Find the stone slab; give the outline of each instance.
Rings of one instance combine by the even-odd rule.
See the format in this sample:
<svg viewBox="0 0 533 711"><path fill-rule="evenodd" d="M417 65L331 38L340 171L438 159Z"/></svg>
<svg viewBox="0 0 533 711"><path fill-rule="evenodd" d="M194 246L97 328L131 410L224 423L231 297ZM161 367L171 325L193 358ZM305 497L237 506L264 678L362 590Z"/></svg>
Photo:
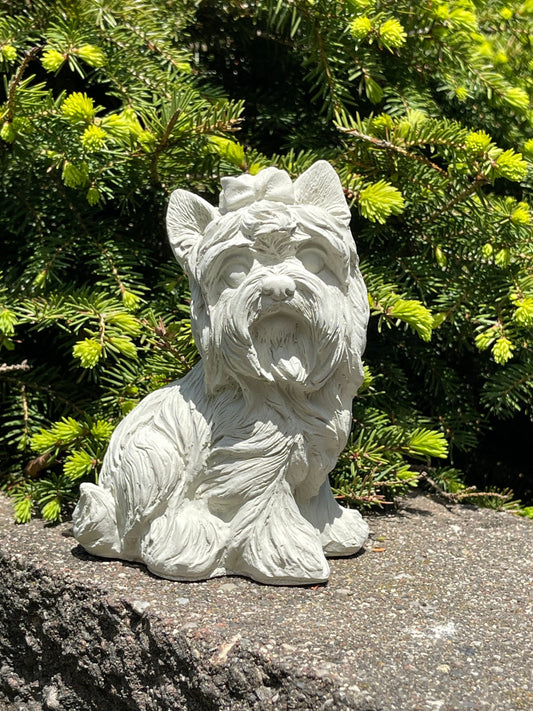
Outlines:
<svg viewBox="0 0 533 711"><path fill-rule="evenodd" d="M330 583L311 587L267 587L243 578L218 578L199 583L180 583L157 579L137 565L91 557L74 542L69 523L48 527L38 520L22 526L12 523L10 502L0 496L0 709L7 711L180 710L355 709L359 711L459 711L513 711L533 709L532 523L508 513L459 506L449 508L426 496L418 495L405 500L395 514L369 517L372 536L364 552L350 558L332 560Z"/></svg>

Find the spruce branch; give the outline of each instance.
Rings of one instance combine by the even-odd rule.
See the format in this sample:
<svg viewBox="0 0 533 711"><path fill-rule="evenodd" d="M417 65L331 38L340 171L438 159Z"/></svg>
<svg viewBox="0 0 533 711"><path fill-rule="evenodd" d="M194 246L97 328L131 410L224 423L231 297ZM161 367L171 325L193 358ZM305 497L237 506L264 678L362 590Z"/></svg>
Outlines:
<svg viewBox="0 0 533 711"><path fill-rule="evenodd" d="M126 291L126 287L121 277L118 269L109 253L96 237L88 229L79 211L67 194L63 185L60 181L56 181L58 187L65 201L75 218L78 225L86 237L98 250L102 255L108 264L111 273L118 285L121 294ZM60 248L58 252L62 250ZM73 237L71 241L75 238Z"/></svg>
<svg viewBox="0 0 533 711"><path fill-rule="evenodd" d="M14 111L16 92L17 88L21 81L28 65L37 54L41 51L42 47L40 46L35 46L26 51L25 55L16 73L12 79L8 87L7 110L5 119L8 123L12 123L14 116Z"/></svg>
<svg viewBox="0 0 533 711"><path fill-rule="evenodd" d="M447 171L423 156L409 151L402 147L390 141L380 139L362 132L354 128L344 127L337 125L337 129L341 132L368 143L377 149L399 154L412 160L427 166L439 173L449 178Z"/></svg>
<svg viewBox="0 0 533 711"><path fill-rule="evenodd" d="M421 222L424 224L431 223L438 217L451 210L456 205L460 203L470 196L477 192L481 187L489 182L488 179L484 173L479 173L473 180L471 184L466 187L447 202L445 205L434 210L428 217L422 218Z"/></svg>
<svg viewBox="0 0 533 711"><path fill-rule="evenodd" d="M36 457L28 462L24 469L24 471L29 477L33 479L38 477L41 471L45 470L49 466L52 456L52 452L45 452L45 453Z"/></svg>
<svg viewBox="0 0 533 711"><path fill-rule="evenodd" d="M429 484L442 499L454 504L460 504L464 499L477 498L492 498L502 501L502 503L509 502L513 496L512 492L507 493L503 493L488 491L478 491L476 486L467 487L457 492L447 492L432 479L427 472L422 471L419 476Z"/></svg>
<svg viewBox="0 0 533 711"><path fill-rule="evenodd" d="M26 438L29 433L29 412L27 395L26 390L26 384L22 383L20 387L20 394L22 402L23 422L23 437Z"/></svg>
<svg viewBox="0 0 533 711"><path fill-rule="evenodd" d="M26 359L21 362L22 363L16 364L8 364L6 363L0 364L0 375L4 373L16 371L28 371L32 367L28 363Z"/></svg>
<svg viewBox="0 0 533 711"><path fill-rule="evenodd" d="M319 24L317 23L314 28L318 51L318 55L326 77L330 100L331 104L330 111L331 114L342 109L343 105L337 96L336 84L334 79L332 70L328 58L323 38L321 33Z"/></svg>
<svg viewBox="0 0 533 711"><path fill-rule="evenodd" d="M44 393L52 399L68 406L68 408L76 412L80 415L84 414L85 410L72 400L66 397L53 387L45 385L41 383L30 380L25 380L23 384L26 390L34 391ZM22 385L20 379L16 379L8 376L9 377L3 378L4 381L18 386ZM24 414L26 414L27 400L25 400Z"/></svg>
<svg viewBox="0 0 533 711"><path fill-rule="evenodd" d="M172 55L169 51L165 50L161 43L153 38L149 39L143 31L136 26L128 22L124 22L124 27L131 31L136 36L143 40L151 51L157 52L159 54L170 64L176 69L180 70L180 63Z"/></svg>
<svg viewBox="0 0 533 711"><path fill-rule="evenodd" d="M151 182L156 185L160 185L161 183L158 171L158 163L160 155L168 146L170 136L182 112L182 108L178 108L172 114L167 124L159 142L153 152L150 167L150 172Z"/></svg>

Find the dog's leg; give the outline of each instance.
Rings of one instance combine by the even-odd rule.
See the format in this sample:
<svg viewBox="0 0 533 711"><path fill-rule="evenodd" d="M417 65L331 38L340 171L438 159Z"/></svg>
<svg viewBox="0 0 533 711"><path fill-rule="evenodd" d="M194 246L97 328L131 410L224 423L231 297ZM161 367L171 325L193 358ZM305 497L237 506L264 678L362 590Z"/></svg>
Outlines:
<svg viewBox="0 0 533 711"><path fill-rule="evenodd" d="M184 469L176 450L164 435L145 425L124 444L119 436L112 441L107 453L101 478L104 483L98 486L88 483L82 484L80 499L73 515L74 536L85 549L94 554L105 557L118 557L129 560L142 560L140 546L151 522L166 510L171 494L181 494L181 479L174 475Z"/></svg>
<svg viewBox="0 0 533 711"><path fill-rule="evenodd" d="M325 555L331 557L351 555L359 550L367 540L369 532L368 524L363 519L358 511L344 508L338 505L332 494L329 481L325 480L317 496L306 502L298 502L300 511L305 518L316 528L320 535L322 545Z"/></svg>
<svg viewBox="0 0 533 711"><path fill-rule="evenodd" d="M141 557L151 572L166 579L188 581L201 580L224 574L223 556L228 538L228 525L210 513L205 501L198 499L184 502L177 509L171 504L165 513L153 521L141 544Z"/></svg>
<svg viewBox="0 0 533 711"><path fill-rule="evenodd" d="M315 529L302 517L294 500L290 487L281 476L260 494L245 504L232 521L231 534L228 546L227 563L228 572L244 575L260 582L283 585L292 585L323 582L327 580L329 575L329 566L323 554L320 538Z"/></svg>

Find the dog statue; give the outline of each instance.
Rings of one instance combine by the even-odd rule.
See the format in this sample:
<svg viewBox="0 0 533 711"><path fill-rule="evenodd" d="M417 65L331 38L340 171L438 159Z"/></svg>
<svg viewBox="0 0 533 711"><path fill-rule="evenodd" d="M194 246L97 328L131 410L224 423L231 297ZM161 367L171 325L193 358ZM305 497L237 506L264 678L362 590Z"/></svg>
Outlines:
<svg viewBox="0 0 533 711"><path fill-rule="evenodd" d="M74 515L74 534L79 543L94 555L143 562L153 574L172 580L191 581L229 574L244 575L262 583L289 585L325 582L330 574L326 556L346 556L358 551L367 539L368 527L358 512L338 506L327 479L350 433L352 400L363 379L361 355L364 348L369 308L354 242L349 229L350 215L338 176L326 161L317 161L293 183L286 172L270 167L254 175L223 178L219 209L184 189L172 193L167 218L170 242L177 259L191 280L191 326L202 359L184 378L150 394L119 424L109 444L98 485L84 483Z"/></svg>

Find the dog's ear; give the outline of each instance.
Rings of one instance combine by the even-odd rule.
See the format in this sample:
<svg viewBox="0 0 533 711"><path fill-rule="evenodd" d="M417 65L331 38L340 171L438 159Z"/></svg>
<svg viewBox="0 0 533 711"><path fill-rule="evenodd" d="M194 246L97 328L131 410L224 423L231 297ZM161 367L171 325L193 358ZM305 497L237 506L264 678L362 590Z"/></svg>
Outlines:
<svg viewBox="0 0 533 711"><path fill-rule="evenodd" d="M340 180L333 167L326 160L319 160L297 178L294 185L296 203L313 205L324 209L345 224L349 225L351 216Z"/></svg>
<svg viewBox="0 0 533 711"><path fill-rule="evenodd" d="M217 214L217 210L199 196L184 190L180 189L174 191L171 195L167 212L167 228L170 244L177 260L184 269L190 274L194 272L194 264L191 264L191 253L195 245L207 226Z"/></svg>

